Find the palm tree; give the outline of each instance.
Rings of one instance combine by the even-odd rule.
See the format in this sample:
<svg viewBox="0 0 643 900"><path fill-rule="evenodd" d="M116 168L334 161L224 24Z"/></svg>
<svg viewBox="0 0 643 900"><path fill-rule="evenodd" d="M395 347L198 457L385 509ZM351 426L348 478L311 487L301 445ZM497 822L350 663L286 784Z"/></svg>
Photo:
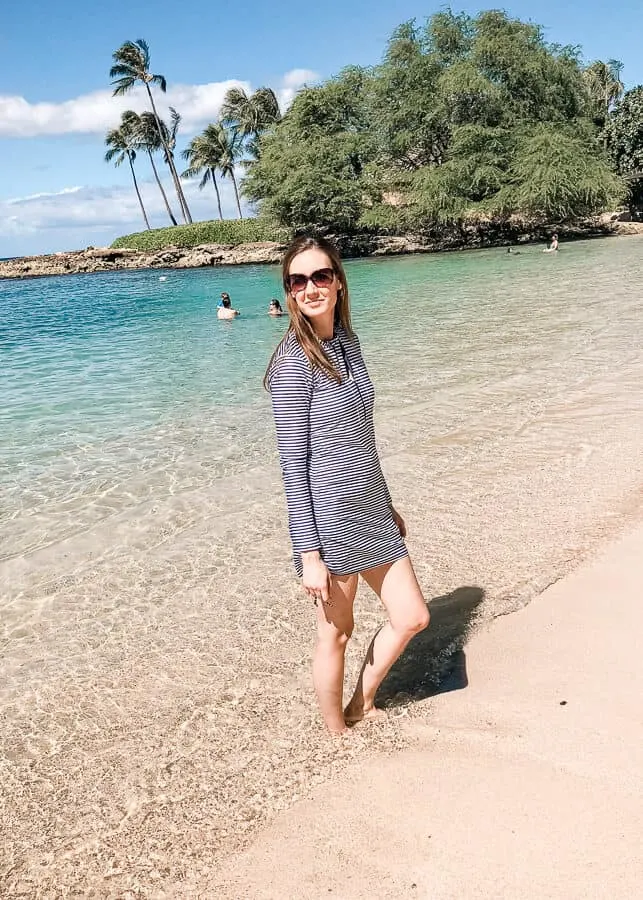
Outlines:
<svg viewBox="0 0 643 900"><path fill-rule="evenodd" d="M135 189L147 230L152 230L143 204L134 169L134 163L136 156L134 135L131 129L131 119L127 119L127 113L123 113L121 126L108 132L105 139L105 143L109 148L104 157L106 162L114 161L115 166L120 166L126 157L129 163Z"/></svg>
<svg viewBox="0 0 643 900"><path fill-rule="evenodd" d="M192 139L186 149L182 152L182 156L188 161L189 167L182 173L181 178L197 177L203 173L199 186L201 191L211 179L216 193L219 217L223 221L220 195L216 177L216 173L221 161L221 147L218 141L214 141L204 134Z"/></svg>
<svg viewBox="0 0 643 900"><path fill-rule="evenodd" d="M203 133L204 137L220 150L219 166L222 176L231 178L233 185L240 219L243 219L237 183L235 176L235 164L244 153L243 139L240 133L233 129L226 128L220 121L207 126Z"/></svg>
<svg viewBox="0 0 643 900"><path fill-rule="evenodd" d="M166 153L177 195L185 221L191 223L192 219L169 148L165 140L160 120L150 86L155 83L165 94L167 87L165 76L150 73L150 56L148 44L142 38L135 41L127 41L113 53L114 64L111 68L109 75L114 85L113 96L125 95L140 82L145 86L153 113L161 143Z"/></svg>
<svg viewBox="0 0 643 900"><path fill-rule="evenodd" d="M221 109L221 119L224 124L233 128L241 136L252 156L256 159L259 155L259 138L266 129L280 121L281 115L277 98L275 93L271 88L263 87L256 90L250 97L244 89L235 87L228 90L225 96Z"/></svg>
<svg viewBox="0 0 643 900"><path fill-rule="evenodd" d="M610 110L622 97L624 90L624 85L620 77L623 67L623 63L617 60L612 59L605 62L597 60L584 70L584 76L590 97L597 111L597 118L602 126L606 123Z"/></svg>
<svg viewBox="0 0 643 900"><path fill-rule="evenodd" d="M162 195L165 206L172 225L176 226L178 224L170 205L156 167L153 154L161 150L163 146L160 139L155 119L151 112L144 112L139 116L129 110L125 115L136 117L135 130L135 138L137 146L144 150L148 155L157 184ZM165 123L161 120L163 130L167 129Z"/></svg>

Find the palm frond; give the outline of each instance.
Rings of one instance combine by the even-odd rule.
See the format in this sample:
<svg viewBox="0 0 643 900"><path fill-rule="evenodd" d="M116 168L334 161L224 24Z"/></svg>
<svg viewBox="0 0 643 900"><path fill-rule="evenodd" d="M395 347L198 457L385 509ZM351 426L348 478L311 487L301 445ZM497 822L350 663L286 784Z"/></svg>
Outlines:
<svg viewBox="0 0 643 900"><path fill-rule="evenodd" d="M149 46L145 40L139 37L136 41L132 42L128 42L139 48L142 53L144 57L146 62L149 63L150 52L149 51Z"/></svg>
<svg viewBox="0 0 643 900"><path fill-rule="evenodd" d="M128 77L134 77L134 72L131 66L127 64L120 63L112 66L109 71L109 76L111 80L119 76Z"/></svg>
<svg viewBox="0 0 643 900"><path fill-rule="evenodd" d="M171 119L170 140L171 138L172 143L175 143L178 131L181 121L181 117L174 107L170 106L169 108Z"/></svg>
<svg viewBox="0 0 643 900"><path fill-rule="evenodd" d="M211 168L206 168L203 176L198 186L199 190L203 190L208 183L211 177Z"/></svg>
<svg viewBox="0 0 643 900"><path fill-rule="evenodd" d="M165 93L167 89L167 84L166 80L164 76L159 74L154 74L151 78L151 83L158 85L163 93Z"/></svg>
<svg viewBox="0 0 643 900"><path fill-rule="evenodd" d="M130 91L135 86L136 80L134 76L130 76L119 79L117 82L112 82L116 85L113 91L113 96L118 96L123 95Z"/></svg>

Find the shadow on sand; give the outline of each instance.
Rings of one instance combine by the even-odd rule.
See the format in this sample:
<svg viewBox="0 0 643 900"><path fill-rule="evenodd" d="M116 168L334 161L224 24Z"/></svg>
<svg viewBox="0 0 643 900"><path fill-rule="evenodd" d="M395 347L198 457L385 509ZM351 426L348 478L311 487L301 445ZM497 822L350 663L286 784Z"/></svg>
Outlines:
<svg viewBox="0 0 643 900"><path fill-rule="evenodd" d="M463 586L446 595L435 598L428 603L431 619L429 627L414 638L392 668L379 689L376 698L377 706L394 707L449 691L463 689L468 685L464 647L476 616L476 612L484 597L484 590L474 586Z"/></svg>

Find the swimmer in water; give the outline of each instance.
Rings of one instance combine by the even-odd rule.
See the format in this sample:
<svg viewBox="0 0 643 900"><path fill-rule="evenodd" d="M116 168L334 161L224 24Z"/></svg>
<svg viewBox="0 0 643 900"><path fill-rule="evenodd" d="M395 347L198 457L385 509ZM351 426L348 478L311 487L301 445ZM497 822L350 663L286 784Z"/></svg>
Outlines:
<svg viewBox="0 0 643 900"><path fill-rule="evenodd" d="M278 317L283 316L284 312L278 299L275 298L271 299L268 311L268 315L274 317Z"/></svg>
<svg viewBox="0 0 643 900"><path fill-rule="evenodd" d="M231 307L231 301L228 295L222 296L221 306L217 310L217 315L218 319L225 320L234 319L240 315L239 311Z"/></svg>
<svg viewBox="0 0 643 900"><path fill-rule="evenodd" d="M551 243L549 247L543 250L543 252L548 253L557 252L559 248L558 234L554 233L552 237Z"/></svg>

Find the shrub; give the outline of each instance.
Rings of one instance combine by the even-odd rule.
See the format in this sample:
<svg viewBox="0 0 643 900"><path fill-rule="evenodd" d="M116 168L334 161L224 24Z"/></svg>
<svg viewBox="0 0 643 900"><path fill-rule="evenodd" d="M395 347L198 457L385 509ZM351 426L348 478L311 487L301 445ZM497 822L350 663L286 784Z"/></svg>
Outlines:
<svg viewBox="0 0 643 900"><path fill-rule="evenodd" d="M168 247L190 248L205 244L224 244L237 246L241 244L265 241L273 241L286 242L290 236L289 229L274 225L262 219L244 219L246 220L209 221L145 231L117 238L111 245L114 249L129 248L145 251L153 251L162 250Z"/></svg>

